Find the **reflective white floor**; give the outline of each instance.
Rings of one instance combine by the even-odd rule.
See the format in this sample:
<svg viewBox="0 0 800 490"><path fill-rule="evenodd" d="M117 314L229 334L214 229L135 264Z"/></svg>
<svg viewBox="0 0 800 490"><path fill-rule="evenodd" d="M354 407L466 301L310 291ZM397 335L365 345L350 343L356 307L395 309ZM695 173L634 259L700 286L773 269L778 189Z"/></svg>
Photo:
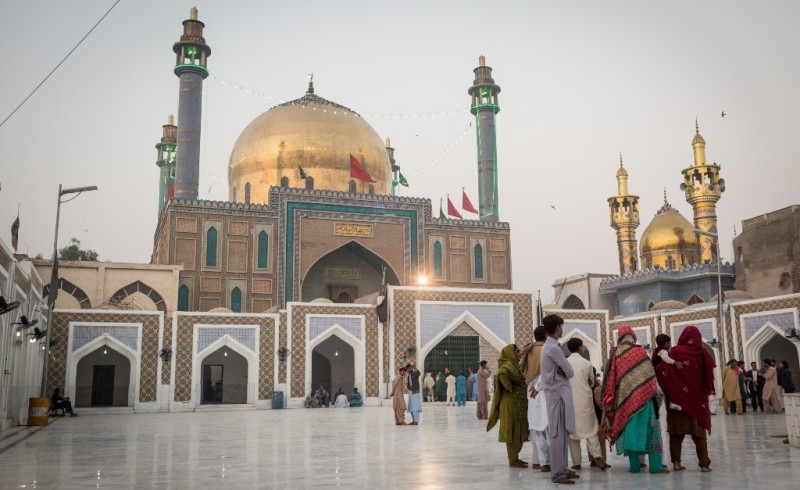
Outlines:
<svg viewBox="0 0 800 490"><path fill-rule="evenodd" d="M0 455L0 488L282 488L286 489L342 487L357 488L553 488L546 474L526 469L508 469L504 445L497 442L497 430L486 434L484 423L474 418L474 403L464 408L425 405L420 426L394 426L391 408L311 409L124 415L100 415L61 419ZM715 415L710 448L713 472L702 475L696 467L693 445L686 440L683 461L689 470L668 475L630 474L625 460L615 455L609 460L613 467L606 473L584 467L576 487L680 489L685 488L797 488L800 481L800 450L787 447L778 436L786 433L784 417L749 413L744 416ZM522 459L529 460L530 444L524 444Z"/></svg>

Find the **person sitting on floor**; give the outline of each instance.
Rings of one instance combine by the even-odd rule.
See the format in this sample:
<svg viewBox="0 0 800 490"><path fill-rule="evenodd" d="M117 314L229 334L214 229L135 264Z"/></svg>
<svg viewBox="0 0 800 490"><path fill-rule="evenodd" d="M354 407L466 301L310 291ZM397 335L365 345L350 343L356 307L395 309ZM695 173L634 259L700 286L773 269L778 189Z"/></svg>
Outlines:
<svg viewBox="0 0 800 490"><path fill-rule="evenodd" d="M328 392L321 386L316 392L315 397L317 398L318 406L320 407L324 406L329 409L330 403L330 397Z"/></svg>
<svg viewBox="0 0 800 490"><path fill-rule="evenodd" d="M56 387L51 398L51 409L54 413L61 409L63 417L67 412L71 416L78 416L74 412L69 397L64 398L61 394L61 389Z"/></svg>
<svg viewBox="0 0 800 490"><path fill-rule="evenodd" d="M310 394L305 398L304 403L304 407L307 408L318 408L319 404L317 398L312 394Z"/></svg>
<svg viewBox="0 0 800 490"><path fill-rule="evenodd" d="M348 400L350 407L359 407L363 406L363 400L360 392L359 392L357 387L354 387L353 392L347 395Z"/></svg>
<svg viewBox="0 0 800 490"><path fill-rule="evenodd" d="M333 406L337 408L346 408L349 404L347 399L347 395L344 392L343 388L340 387L334 397L334 401Z"/></svg>

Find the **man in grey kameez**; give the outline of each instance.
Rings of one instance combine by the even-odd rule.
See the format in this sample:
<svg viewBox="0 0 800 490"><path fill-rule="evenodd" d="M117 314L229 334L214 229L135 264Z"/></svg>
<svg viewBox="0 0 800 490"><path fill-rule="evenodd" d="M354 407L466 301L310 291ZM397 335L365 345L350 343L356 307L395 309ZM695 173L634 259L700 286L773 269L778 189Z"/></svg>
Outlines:
<svg viewBox="0 0 800 490"><path fill-rule="evenodd" d="M563 319L557 315L548 315L543 321L548 337L542 349L541 356L541 379L546 398L550 444L550 456L551 480L555 483L571 484L578 475L568 469L568 444L569 434L575 432L575 418L572 395L572 388L569 380L574 374L573 369L564 354L558 341L563 333Z"/></svg>

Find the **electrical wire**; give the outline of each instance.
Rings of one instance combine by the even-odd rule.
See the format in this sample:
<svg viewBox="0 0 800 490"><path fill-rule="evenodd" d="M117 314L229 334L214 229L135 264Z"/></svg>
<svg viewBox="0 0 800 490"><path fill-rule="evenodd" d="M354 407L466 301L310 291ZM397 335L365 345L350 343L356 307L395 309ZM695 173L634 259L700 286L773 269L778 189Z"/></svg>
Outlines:
<svg viewBox="0 0 800 490"><path fill-rule="evenodd" d="M30 93L0 124L0 128L28 101L38 90L72 54L112 11L122 0L117 0L109 9L80 40L67 54L50 72Z"/></svg>

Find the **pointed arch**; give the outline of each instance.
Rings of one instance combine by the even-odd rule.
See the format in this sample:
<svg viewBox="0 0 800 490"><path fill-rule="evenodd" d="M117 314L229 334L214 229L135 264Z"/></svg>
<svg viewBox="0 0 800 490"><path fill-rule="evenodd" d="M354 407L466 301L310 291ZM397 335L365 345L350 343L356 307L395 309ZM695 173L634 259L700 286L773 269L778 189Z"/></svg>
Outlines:
<svg viewBox="0 0 800 490"><path fill-rule="evenodd" d="M231 307L230 308L232 312L239 313L241 312L242 294L240 287L234 287L231 291L230 303Z"/></svg>
<svg viewBox="0 0 800 490"><path fill-rule="evenodd" d="M91 309L92 307L91 302L87 294L82 289L63 278L58 278L58 289L63 291L72 296L77 300L82 310L83 309ZM49 296L50 285L49 284L43 287L43 299Z"/></svg>
<svg viewBox="0 0 800 490"><path fill-rule="evenodd" d="M353 349L355 366L354 365L355 381L355 385L363 393L367 392L365 388L366 378L366 372L364 359L365 351L364 342L337 324L335 324L328 328L311 340L309 340L309 325L307 322L306 329L306 339L305 374L305 388L304 393L310 393L312 380L312 354L315 348L329 338L334 336L346 343Z"/></svg>
<svg viewBox="0 0 800 490"><path fill-rule="evenodd" d="M245 184L245 188L244 195L245 204L250 204L251 200L251 185L249 182Z"/></svg>
<svg viewBox="0 0 800 490"><path fill-rule="evenodd" d="M263 230L258 233L257 244L257 269L267 269L268 265L268 236L267 231Z"/></svg>
<svg viewBox="0 0 800 490"><path fill-rule="evenodd" d="M473 248L474 258L474 277L477 279L483 279L484 277L483 248L481 243L476 243Z"/></svg>
<svg viewBox="0 0 800 490"><path fill-rule="evenodd" d="M217 267L217 237L218 233L215 227L211 225L208 229L206 233L206 254L205 263L206 267Z"/></svg>
<svg viewBox="0 0 800 490"><path fill-rule="evenodd" d="M178 300L177 311L189 311L190 292L189 288L186 284L182 284L178 290Z"/></svg>
<svg viewBox="0 0 800 490"><path fill-rule="evenodd" d="M198 407L201 403L202 365L205 358L224 347L229 348L246 359L248 365L247 370L248 375L247 394L247 404L255 404L256 400L256 394L259 369L259 362L258 357L255 352L226 333L210 344L195 355L192 368L192 391L191 398L193 403ZM195 331L195 338L198 330L196 326Z"/></svg>
<svg viewBox="0 0 800 490"><path fill-rule="evenodd" d="M167 311L166 304L161 295L155 290L146 284L138 280L120 289L111 296L111 300L121 300L137 292L140 292L152 300L158 310L166 312ZM187 298L187 304L188 302L188 296Z"/></svg>
<svg viewBox="0 0 800 490"><path fill-rule="evenodd" d="M465 311L457 317L424 345L417 345L418 357L417 355L418 365L424 366L424 360L434 347L463 323L467 324L494 348L499 352L508 344L501 339L469 311ZM420 338L418 331L416 339ZM416 329L419 330L419 324ZM512 337L511 342L514 342Z"/></svg>
<svg viewBox="0 0 800 490"><path fill-rule="evenodd" d="M433 244L433 257L434 273L434 277L438 279L443 277L443 267L442 246L441 242L437 240Z"/></svg>
<svg viewBox="0 0 800 490"><path fill-rule="evenodd" d="M65 396L69 396L72 400L76 400L76 386L77 370L79 361L99 348L104 347L108 347L119 353L128 359L130 364L129 381L128 406L133 408L136 402L135 394L139 392L139 378L140 354L108 333L105 333L72 352L67 352L67 366L66 385L64 388ZM141 337L141 330L139 334Z"/></svg>
<svg viewBox="0 0 800 490"><path fill-rule="evenodd" d="M700 303L704 303L704 300L699 296L695 293L693 293L689 299L686 302L687 305L691 305Z"/></svg>
<svg viewBox="0 0 800 490"><path fill-rule="evenodd" d="M586 308L582 300L574 294L570 294L565 300L562 306L563 309L576 310L585 310Z"/></svg>
<svg viewBox="0 0 800 490"><path fill-rule="evenodd" d="M745 352L746 362L750 362L754 361L761 365L760 353L765 346L776 336L784 338L784 330L770 322L765 322L765 324L753 335L746 341ZM800 359L800 344L793 344L798 350L798 356Z"/></svg>

